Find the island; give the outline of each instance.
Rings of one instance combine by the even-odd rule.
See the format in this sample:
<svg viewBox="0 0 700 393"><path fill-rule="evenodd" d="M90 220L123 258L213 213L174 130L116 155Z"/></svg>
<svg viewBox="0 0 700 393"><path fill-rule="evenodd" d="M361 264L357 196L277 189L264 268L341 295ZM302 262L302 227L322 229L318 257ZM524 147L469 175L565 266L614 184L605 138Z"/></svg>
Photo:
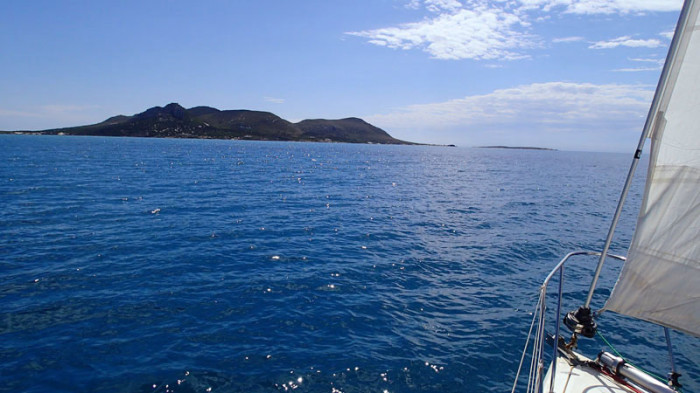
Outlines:
<svg viewBox="0 0 700 393"><path fill-rule="evenodd" d="M537 150L552 151L556 151L556 149L541 147L516 146L505 146L499 145L497 146L480 146L477 148L498 149L505 149L526 150Z"/></svg>
<svg viewBox="0 0 700 393"><path fill-rule="evenodd" d="M361 119L353 117L337 120L313 119L292 123L270 112L247 110L222 110L205 106L199 106L187 109L176 103L171 103L163 107L157 106L131 116L120 115L111 117L100 123L83 126L32 131L12 131L8 133L40 135L75 135L133 137L182 138L251 140L278 141L306 141L409 145L418 144L396 139L383 130L368 123Z"/></svg>

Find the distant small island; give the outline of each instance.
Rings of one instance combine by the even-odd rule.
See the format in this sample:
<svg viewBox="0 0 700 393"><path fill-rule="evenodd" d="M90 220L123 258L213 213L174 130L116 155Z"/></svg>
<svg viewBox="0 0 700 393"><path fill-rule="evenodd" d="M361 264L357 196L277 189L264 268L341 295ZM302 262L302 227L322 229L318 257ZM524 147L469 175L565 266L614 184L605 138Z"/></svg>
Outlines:
<svg viewBox="0 0 700 393"><path fill-rule="evenodd" d="M478 146L477 148L499 149L507 149L528 150L539 150L552 151L556 151L557 149L548 148L540 147L530 147L510 146Z"/></svg>
<svg viewBox="0 0 700 393"><path fill-rule="evenodd" d="M383 130L370 124L359 118L348 118L336 120L315 119L292 123L272 113L248 110L222 110L205 106L200 106L186 109L175 102L162 107L157 106L131 116L117 115L97 124L37 131L12 131L4 133L42 135L74 135L136 137L219 139L279 141L302 141L413 145L418 144L396 139Z"/></svg>

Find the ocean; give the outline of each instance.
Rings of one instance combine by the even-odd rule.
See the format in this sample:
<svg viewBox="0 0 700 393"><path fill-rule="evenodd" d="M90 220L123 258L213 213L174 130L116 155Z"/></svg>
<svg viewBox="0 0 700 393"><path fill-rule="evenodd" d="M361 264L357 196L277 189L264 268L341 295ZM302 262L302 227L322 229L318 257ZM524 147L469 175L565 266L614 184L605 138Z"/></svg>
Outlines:
<svg viewBox="0 0 700 393"><path fill-rule="evenodd" d="M510 391L543 278L568 251L601 249L632 154L441 147L199 140L2 135L0 141L0 392L497 392ZM667 373L667 356L661 328L608 313L599 320L601 332L623 353L644 367ZM687 391L700 391L699 341L674 333L675 358ZM613 253L624 254L632 235L642 191L643 173L637 176L612 247ZM567 307L574 310L584 299L596 260L583 259L567 269ZM601 307L615 280L620 263L610 261L592 307ZM580 348L592 357L606 344L597 339L582 342Z"/></svg>

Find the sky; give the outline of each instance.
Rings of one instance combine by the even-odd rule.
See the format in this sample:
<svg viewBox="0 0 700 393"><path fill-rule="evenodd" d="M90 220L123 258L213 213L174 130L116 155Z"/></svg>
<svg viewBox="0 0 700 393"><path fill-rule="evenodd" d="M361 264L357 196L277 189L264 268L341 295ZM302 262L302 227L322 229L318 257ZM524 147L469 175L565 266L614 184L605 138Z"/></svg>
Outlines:
<svg viewBox="0 0 700 393"><path fill-rule="evenodd" d="M268 111L294 122L306 119L360 117L402 140L434 144L536 146L566 150L632 152L636 147L682 4L681 0L230 0L163 1L24 0L0 2L0 130L33 130L93 124L118 114L131 115L175 101L186 108L203 105L219 108Z"/></svg>

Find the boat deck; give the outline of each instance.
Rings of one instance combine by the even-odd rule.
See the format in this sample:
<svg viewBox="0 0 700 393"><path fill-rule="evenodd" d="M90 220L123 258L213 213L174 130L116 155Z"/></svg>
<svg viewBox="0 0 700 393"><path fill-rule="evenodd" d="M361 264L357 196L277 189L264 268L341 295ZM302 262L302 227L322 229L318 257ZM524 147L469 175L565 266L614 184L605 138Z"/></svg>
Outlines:
<svg viewBox="0 0 700 393"><path fill-rule="evenodd" d="M587 366L573 366L565 358L559 357L557 359L556 372L553 392L560 393L629 393L634 391L629 389L624 386L619 384L611 378ZM551 366L546 374L543 382L544 386L543 392L550 392Z"/></svg>

